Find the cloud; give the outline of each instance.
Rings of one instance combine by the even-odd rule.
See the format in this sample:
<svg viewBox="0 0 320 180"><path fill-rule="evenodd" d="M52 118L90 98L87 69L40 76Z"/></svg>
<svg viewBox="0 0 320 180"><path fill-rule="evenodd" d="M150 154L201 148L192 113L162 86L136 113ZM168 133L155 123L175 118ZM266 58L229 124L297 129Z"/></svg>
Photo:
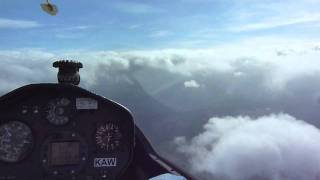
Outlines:
<svg viewBox="0 0 320 180"><path fill-rule="evenodd" d="M186 81L184 82L184 86L187 88L199 88L200 87L200 83L199 85L198 82L194 80L189 80L191 81Z"/></svg>
<svg viewBox="0 0 320 180"><path fill-rule="evenodd" d="M320 46L315 46L314 49L316 51L320 51Z"/></svg>
<svg viewBox="0 0 320 180"><path fill-rule="evenodd" d="M164 10L156 7L154 7L148 4L135 2L119 2L115 4L114 7L115 8L120 11L125 13L136 14L145 14L156 13L160 13L165 12Z"/></svg>
<svg viewBox="0 0 320 180"><path fill-rule="evenodd" d="M240 77L245 76L245 73L243 72L237 71L233 73L235 77Z"/></svg>
<svg viewBox="0 0 320 180"><path fill-rule="evenodd" d="M192 170L200 174L207 173L211 175L211 179L215 178L229 180L269 179L270 180L299 180L303 179L307 180L317 180L320 176L320 156L318 152L320 151L320 130L313 126L286 114L275 114L256 118L244 117L240 116L236 117L212 117L204 127L204 131L190 140L188 140L184 137L176 137L175 142L178 146L178 150L187 156Z"/></svg>
<svg viewBox="0 0 320 180"><path fill-rule="evenodd" d="M320 14L308 14L298 17L287 17L273 18L254 23L245 24L237 25L238 26L233 25L232 27L228 28L230 30L228 31L237 32L251 31L264 30L269 29L282 27L287 26L298 25L306 23L310 23L319 22L320 20Z"/></svg>
<svg viewBox="0 0 320 180"><path fill-rule="evenodd" d="M320 125L315 117L320 116L318 100L320 96L319 89L317 82L320 77L320 68L318 59L320 51L315 51L314 47L320 43L317 39L308 40L284 39L280 37L260 37L209 48L197 49L168 49L116 51L68 50L52 51L41 49L20 49L5 51L0 51L1 67L1 83L7 86L0 86L0 92L5 92L21 85L40 82L56 82L55 69L51 68L53 61L61 59L72 59L82 61L85 69L81 69L81 86L107 96L112 89L121 96L119 89L117 92L118 84L128 84L128 88L139 87L155 100L167 107L179 112L193 111L194 119L190 115L181 118L184 122L174 134L184 131L188 134L192 132L198 132L205 120L215 114L224 115L261 115L272 112L286 112L316 125ZM194 91L184 87L184 82L195 80L201 87ZM286 52L287 56L280 56L276 55L277 49ZM107 88L103 88L108 81L115 82ZM167 120L178 118L180 114L171 116ZM125 102L130 105L137 103L137 101ZM194 127L189 133L188 126Z"/></svg>
<svg viewBox="0 0 320 180"><path fill-rule="evenodd" d="M76 33L71 33L73 34L69 33L68 34L66 33L58 33L60 34L56 34L55 37L61 39L78 39L84 37L84 34Z"/></svg>
<svg viewBox="0 0 320 180"><path fill-rule="evenodd" d="M128 25L128 29L132 30L141 28L143 26L140 24L133 24L129 26Z"/></svg>
<svg viewBox="0 0 320 180"><path fill-rule="evenodd" d="M22 49L18 50L9 50L11 51L0 50L0 71L2 72L0 76L0 81L2 85L0 89L0 93L2 94L19 87L20 86L25 85L31 83L38 83L43 82L54 81L55 77L54 76L54 69L50 67L52 66L52 61L56 56L52 53L47 52L40 49Z"/></svg>
<svg viewBox="0 0 320 180"><path fill-rule="evenodd" d="M180 2L185 3L208 3L217 2L217 0L179 0Z"/></svg>
<svg viewBox="0 0 320 180"><path fill-rule="evenodd" d="M287 55L286 52L282 51L278 50L280 51L276 51L276 54L279 56L286 56Z"/></svg>
<svg viewBox="0 0 320 180"><path fill-rule="evenodd" d="M63 28L59 27L61 28L56 29L56 30L71 31L72 31L87 30L93 28L97 26L89 25L77 25L75 26L70 26Z"/></svg>
<svg viewBox="0 0 320 180"><path fill-rule="evenodd" d="M80 26L76 26L72 27L72 29L81 30L85 30L91 28L92 28L92 26L84 25L78 25Z"/></svg>
<svg viewBox="0 0 320 180"><path fill-rule="evenodd" d="M253 31L264 31L267 33L278 33L287 32L288 34L292 34L291 29L299 30L302 28L311 30L315 29L320 20L320 15L318 11L315 7L319 7L320 2L316 0L304 1L306 0L298 0L293 3L289 0L277 1L273 0L265 1L240 0L242 1L233 1L229 4L232 5L228 8L228 12L225 17L226 19L225 24L227 28L223 30L229 30L229 32L247 32L249 33ZM273 30L281 30L279 31L271 31Z"/></svg>
<svg viewBox="0 0 320 180"><path fill-rule="evenodd" d="M166 37L172 35L172 32L165 30L159 30L161 31L156 31L150 34L149 37L156 38L161 38Z"/></svg>
<svg viewBox="0 0 320 180"><path fill-rule="evenodd" d="M81 61L85 68L80 70L81 76L81 82L80 86L126 105L134 112L137 124L154 143L157 149L172 161L176 158L175 163L184 162L186 158L180 158L184 153L173 153L176 148L170 149L168 143L176 136L185 136L185 143L191 144L192 140L186 140L202 133L202 127L210 117L222 117L226 116L241 117L250 116L252 120L261 119L259 117L267 114L283 112L320 127L318 119L320 115L319 110L320 85L316 83L320 77L319 52L314 50L319 41L300 41L289 39L262 37L236 43L204 49L168 49L125 51L107 51L69 50L51 51L43 49L28 49L4 50L0 51L0 83L4 86L0 87L1 94L5 93L25 84L45 82L56 82L56 69L52 68L52 62L61 59L72 59ZM184 86L184 82L193 80L202 87L193 92ZM277 50L285 50L287 56L277 56ZM148 112L144 111L148 107Z"/></svg>
<svg viewBox="0 0 320 180"><path fill-rule="evenodd" d="M285 39L278 37L259 37L216 47L200 49L169 49L125 51L109 51L65 50L57 52L51 52L51 56L83 61L88 69L86 74L92 74L90 82L94 82L94 69L100 64L104 64L108 67L125 70L134 69L137 71L142 71L147 68L151 68L164 70L164 72L180 74L198 82L198 79L190 78L196 74L204 74L208 75L214 73L232 74L232 77L252 77L254 73L259 74L255 70L261 67L260 71L268 73L268 78L261 82L267 87L274 90L284 88L287 82L301 76L317 74L320 70L318 58L320 51L314 50L319 41L315 40L307 40ZM0 51L1 59L13 59L7 62L17 63L18 60L15 54L27 54L20 58L33 60L34 55L29 56L33 50L29 50L25 53L26 50L20 49L21 50ZM41 49L34 52L41 58L44 55L49 53ZM75 38L75 35L67 36L64 34L56 34L60 38ZM286 56L278 56L277 51L285 52ZM302 57L305 61L300 61Z"/></svg>
<svg viewBox="0 0 320 180"><path fill-rule="evenodd" d="M42 25L35 21L21 20L12 19L0 18L0 29L19 29L36 28L42 26Z"/></svg>

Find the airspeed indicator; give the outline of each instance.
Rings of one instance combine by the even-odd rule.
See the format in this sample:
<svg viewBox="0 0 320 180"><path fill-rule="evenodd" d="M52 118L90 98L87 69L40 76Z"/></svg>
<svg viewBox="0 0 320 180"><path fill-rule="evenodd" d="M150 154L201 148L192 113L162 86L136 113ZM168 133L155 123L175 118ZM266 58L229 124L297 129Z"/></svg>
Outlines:
<svg viewBox="0 0 320 180"><path fill-rule="evenodd" d="M0 161L7 162L11 163L18 162L24 158L30 151L32 147L33 143L33 138L31 130L27 125L21 122L17 121L12 121L7 123L0 126Z"/></svg>

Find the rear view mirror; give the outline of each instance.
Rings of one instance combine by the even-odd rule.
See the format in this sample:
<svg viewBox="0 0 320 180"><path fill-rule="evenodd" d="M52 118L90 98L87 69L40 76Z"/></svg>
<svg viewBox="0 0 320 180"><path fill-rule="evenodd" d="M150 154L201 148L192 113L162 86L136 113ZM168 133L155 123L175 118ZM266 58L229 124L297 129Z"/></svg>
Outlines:
<svg viewBox="0 0 320 180"><path fill-rule="evenodd" d="M58 10L56 5L50 3L49 0L46 1L48 2L41 4L41 6L42 10L46 12L51 15L53 15L53 16L57 14Z"/></svg>

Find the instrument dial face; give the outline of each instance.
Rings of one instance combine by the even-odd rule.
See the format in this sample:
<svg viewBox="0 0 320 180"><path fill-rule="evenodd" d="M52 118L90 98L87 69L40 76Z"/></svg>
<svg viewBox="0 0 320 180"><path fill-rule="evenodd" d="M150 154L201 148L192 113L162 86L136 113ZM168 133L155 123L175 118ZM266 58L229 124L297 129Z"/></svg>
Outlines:
<svg viewBox="0 0 320 180"><path fill-rule="evenodd" d="M121 141L121 137L122 137L119 126L115 125L117 124L109 123L105 123L107 124L102 125L97 128L96 135L96 143L100 148L105 150L108 151L113 151L117 149L120 145Z"/></svg>
<svg viewBox="0 0 320 180"><path fill-rule="evenodd" d="M31 150L33 143L33 138L31 129L25 124L21 122L17 121L13 121L7 123L0 126L0 161L13 163L21 161L27 154Z"/></svg>
<svg viewBox="0 0 320 180"><path fill-rule="evenodd" d="M71 107L70 109L71 102L69 99L65 98L58 98L49 102L48 105L47 115L46 117L49 122L55 125L63 125L68 123L70 119L71 118L67 115L71 113Z"/></svg>

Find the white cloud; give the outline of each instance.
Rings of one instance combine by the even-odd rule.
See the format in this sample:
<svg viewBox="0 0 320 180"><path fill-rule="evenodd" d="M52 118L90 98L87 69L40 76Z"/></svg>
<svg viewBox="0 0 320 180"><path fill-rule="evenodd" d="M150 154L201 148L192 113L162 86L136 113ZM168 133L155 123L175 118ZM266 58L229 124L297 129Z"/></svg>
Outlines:
<svg viewBox="0 0 320 180"><path fill-rule="evenodd" d="M156 31L150 34L149 37L156 38L161 38L166 37L172 35L172 32L165 30L159 30L161 31Z"/></svg>
<svg viewBox="0 0 320 180"><path fill-rule="evenodd" d="M92 26L85 25L82 25L73 27L75 29L81 30L85 30L91 28Z"/></svg>
<svg viewBox="0 0 320 180"><path fill-rule="evenodd" d="M0 50L0 71L2 72L0 76L0 81L2 85L0 88L0 93L7 92L25 84L41 82L48 82L48 80L54 79L54 70L55 69L51 68L53 59L57 57L52 53L50 53L41 49L20 49L18 50L9 50L11 51Z"/></svg>
<svg viewBox="0 0 320 180"><path fill-rule="evenodd" d="M276 115L272 115L255 118L245 117L212 117L204 127L204 131L189 141L184 137L179 137L175 139L175 143L179 146L178 150L186 155L189 159L192 170L198 173L208 173L219 179L234 180L262 179L277 180L317 180L320 176L320 130L313 126L286 114L280 114Z"/></svg>
<svg viewBox="0 0 320 180"><path fill-rule="evenodd" d="M85 35L77 33L72 33L74 34L68 33L69 34L65 33L64 34L62 33L58 34L55 35L56 38L65 39L78 39L83 37Z"/></svg>
<svg viewBox="0 0 320 180"><path fill-rule="evenodd" d="M55 37L61 39L77 39L81 38L85 36L85 31L89 30L90 29L95 28L98 26L86 25L77 25L73 26L69 26L62 28L56 28L55 31Z"/></svg>
<svg viewBox="0 0 320 180"><path fill-rule="evenodd" d="M200 85L197 81L193 80L189 80L191 81L186 81L184 82L184 86L187 88L199 88L200 86Z"/></svg>
<svg viewBox="0 0 320 180"><path fill-rule="evenodd" d="M159 13L164 12L164 10L144 3L132 2L119 2L114 5L114 6L116 9L122 12L134 14L142 14Z"/></svg>
<svg viewBox="0 0 320 180"><path fill-rule="evenodd" d="M65 28L62 30L86 30L92 28L93 28L93 26L85 25L77 25L79 26L74 26Z"/></svg>
<svg viewBox="0 0 320 180"><path fill-rule="evenodd" d="M245 76L245 73L243 72L237 71L232 74L236 77L241 77Z"/></svg>
<svg viewBox="0 0 320 180"><path fill-rule="evenodd" d="M320 40L314 39L310 40L292 39L281 37L260 37L209 48L199 49L166 49L150 50L128 51L92 51L80 50L72 51L62 50L58 52L49 53L56 57L60 57L64 59L74 59L82 61L86 64L88 69L85 74L94 73L94 67L100 64L105 64L107 68L111 66L125 70L131 66L138 67L146 67L155 68L191 77L195 73L208 74L213 72L222 73L230 73L237 77L248 77L252 73L245 68L268 68L268 77L263 84L273 90L284 88L287 82L297 77L315 74L320 71L320 65L318 60L320 55L320 51L314 51L315 47L319 44ZM29 57L30 53L25 53L24 50L13 50L5 53L0 51L1 59L13 59L10 61L15 61L19 58L33 60L35 56ZM285 52L287 56L277 56L278 49ZM47 51L37 50L37 54L42 57L41 53L47 54ZM62 34L58 38L76 38L73 36L69 37ZM94 79L94 75L84 75ZM17 53L26 55L16 57Z"/></svg>
<svg viewBox="0 0 320 180"><path fill-rule="evenodd" d="M229 31L235 32L252 31L269 29L281 27L285 26L296 25L307 23L311 23L318 22L320 21L320 14L306 14L306 15L295 17L285 17L269 18L266 20L265 20L258 22L246 24L235 25L235 24L228 28Z"/></svg>
<svg viewBox="0 0 320 180"><path fill-rule="evenodd" d="M214 3L218 1L216 0L179 0L180 2L185 3Z"/></svg>
<svg viewBox="0 0 320 180"><path fill-rule="evenodd" d="M228 27L223 29L224 31L228 30L230 32L248 32L262 30L267 30L272 33L279 33L270 30L277 28L291 28L289 29L280 29L292 33L293 28L303 28L315 31L317 25L320 21L320 15L318 9L315 7L319 7L320 1L316 0L297 0L293 1L287 0L278 1L274 0L263 1L251 0L242 0L240 1L232 0L231 6L228 11L227 15L225 17L227 22L224 27Z"/></svg>
<svg viewBox="0 0 320 180"><path fill-rule="evenodd" d="M40 24L39 23L35 21L21 20L12 19L0 18L0 29L3 28L18 29L35 28L39 27L42 25Z"/></svg>

